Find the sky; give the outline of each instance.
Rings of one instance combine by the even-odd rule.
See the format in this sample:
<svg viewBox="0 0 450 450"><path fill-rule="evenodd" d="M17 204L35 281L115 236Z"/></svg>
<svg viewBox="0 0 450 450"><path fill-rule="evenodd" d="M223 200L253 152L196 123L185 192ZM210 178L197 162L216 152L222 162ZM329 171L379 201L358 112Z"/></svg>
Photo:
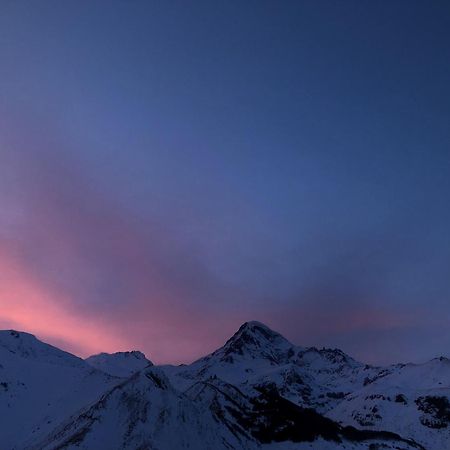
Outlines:
<svg viewBox="0 0 450 450"><path fill-rule="evenodd" d="M425 360L450 353L450 6L447 1L283 1L113 1L0 0L0 328L26 331L83 357L102 351L142 350L155 363L186 363L219 347L246 320L260 320L298 345L340 348L362 361L379 364Z"/></svg>

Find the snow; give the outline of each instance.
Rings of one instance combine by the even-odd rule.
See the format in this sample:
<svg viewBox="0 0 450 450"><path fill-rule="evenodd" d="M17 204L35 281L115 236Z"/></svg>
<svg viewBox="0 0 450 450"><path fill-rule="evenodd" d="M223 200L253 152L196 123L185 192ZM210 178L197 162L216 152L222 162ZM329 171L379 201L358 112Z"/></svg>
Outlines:
<svg viewBox="0 0 450 450"><path fill-rule="evenodd" d="M421 418L426 416L423 411L419 410L416 400L421 397L444 397L450 399L450 361L445 358L437 358L423 364L410 364L393 366L387 369L383 376L364 387L354 392L329 413L330 417L339 421L368 429L389 430L411 438L420 443L430 450L441 450L445 448L450 448L450 430L447 424L441 428L433 428L423 425ZM376 415L372 412L375 407Z"/></svg>
<svg viewBox="0 0 450 450"><path fill-rule="evenodd" d="M82 359L39 341L30 334L9 330L0 332L0 416L2 420L0 428L0 449L20 449L20 441L28 435L40 435L50 430L61 420L95 399L103 392L116 383L116 379L94 369L85 363Z"/></svg>
<svg viewBox="0 0 450 450"><path fill-rule="evenodd" d="M36 450L50 450L76 441L78 436L85 435L84 439L78 443L76 448L82 449L133 450L143 448L156 448L160 450L185 449L205 449L248 448L245 442L240 442L227 428L220 425L213 417L209 408L202 408L187 397L173 388L163 372L155 368L148 368L136 374L109 392L95 404L64 424L43 440L28 448Z"/></svg>
<svg viewBox="0 0 450 450"><path fill-rule="evenodd" d="M141 370L149 366L153 365L151 361L147 359L143 353L139 351L131 351L129 352L119 352L112 354L102 353L88 357L85 361L93 367L110 375L120 377L128 377Z"/></svg>
<svg viewBox="0 0 450 450"><path fill-rule="evenodd" d="M442 450L450 447L450 400L450 359L436 358L424 364L401 364L385 367L375 367L358 362L338 349L319 349L296 346L260 322L246 322L221 348L189 365L175 366L153 366L143 353L137 351L95 355L84 360L40 341L30 334L10 330L0 331L0 445L1 450L47 450L59 448L94 450L136 450L145 448L207 450L243 449L254 450L320 450L385 448ZM297 408L309 408L331 419L342 435L342 443L316 436L313 442L274 442L262 444L253 432L263 423L272 428L270 410L274 407L265 393L272 392L292 402L285 412L289 414ZM342 431L347 424L360 429L397 433L403 439L381 435L356 441ZM265 405L258 420L254 416L255 404ZM404 439L417 441L416 445Z"/></svg>

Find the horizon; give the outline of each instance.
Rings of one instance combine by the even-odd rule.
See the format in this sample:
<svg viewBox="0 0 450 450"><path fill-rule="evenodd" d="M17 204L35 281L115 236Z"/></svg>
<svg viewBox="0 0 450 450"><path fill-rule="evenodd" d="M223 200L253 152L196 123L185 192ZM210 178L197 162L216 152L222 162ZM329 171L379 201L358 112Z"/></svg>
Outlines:
<svg viewBox="0 0 450 450"><path fill-rule="evenodd" d="M229 2L136 1L44 2L0 2L0 328L24 329L54 345L82 355L136 348L160 362L191 361L219 347L238 324L255 318L300 345L338 348L356 359L382 365L403 361L427 361L439 355L450 356L450 207L450 64L450 3L413 1L381 2L351 0Z"/></svg>
<svg viewBox="0 0 450 450"><path fill-rule="evenodd" d="M253 323L259 324L280 335L292 345L296 347L300 347L307 351L312 349L321 350L343 351L342 349L335 347L305 346L300 343L292 342L285 336L277 331L272 329L262 322L253 321L247 321L238 326L232 334L223 340L222 344L216 348L192 360L181 361L177 362L160 362L155 360L149 355L138 348L107 352L103 351L96 353L84 355L80 355L46 341L38 336L23 330L7 329L0 329L0 332L11 332L29 335L36 339L40 342L51 346L66 353L68 353L83 360L86 360L93 356L106 355L111 355L125 353L132 353L136 352L141 354L151 363L155 366L179 366L190 365L222 348L233 336L239 332L242 327L248 324ZM450 358L443 355L438 355L422 361L397 361L390 364L380 364L379 367L388 367L399 364L407 364L420 365L425 364L434 360L444 358L450 360ZM363 359L356 358L344 351L346 355L358 362L364 364L369 364L373 366L377 366L377 364L373 364Z"/></svg>

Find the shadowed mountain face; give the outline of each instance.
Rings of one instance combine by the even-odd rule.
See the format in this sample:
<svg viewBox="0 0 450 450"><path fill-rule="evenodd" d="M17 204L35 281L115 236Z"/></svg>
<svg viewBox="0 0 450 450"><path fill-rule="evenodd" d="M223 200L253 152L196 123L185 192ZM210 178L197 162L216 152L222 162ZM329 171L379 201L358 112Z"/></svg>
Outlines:
<svg viewBox="0 0 450 450"><path fill-rule="evenodd" d="M324 449L448 449L450 414L450 365L444 357L422 365L398 365L381 368L362 364L337 349L319 349L296 346L258 321L244 324L221 348L187 366L155 366L139 351L96 355L83 360L41 342L31 335L10 331L0 332L0 406L6 426L0 428L0 442L12 450L77 449L93 450L146 449L213 449Z"/></svg>

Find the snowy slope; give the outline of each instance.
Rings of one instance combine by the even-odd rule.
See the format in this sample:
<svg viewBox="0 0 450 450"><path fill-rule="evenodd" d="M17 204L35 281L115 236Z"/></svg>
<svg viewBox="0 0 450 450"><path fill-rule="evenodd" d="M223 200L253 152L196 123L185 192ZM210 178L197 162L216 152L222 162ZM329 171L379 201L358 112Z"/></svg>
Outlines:
<svg viewBox="0 0 450 450"><path fill-rule="evenodd" d="M89 365L110 375L120 377L128 377L141 370L149 366L153 365L151 361L147 359L143 353L138 351L131 351L129 352L119 352L112 354L102 353L88 357L85 360Z"/></svg>
<svg viewBox="0 0 450 450"><path fill-rule="evenodd" d="M382 376L368 382L362 389L356 390L330 412L329 416L342 422L368 429L382 429L396 431L404 436L408 436L421 443L428 449L435 450L450 448L450 361L445 358L436 358L424 364L410 364L393 366L383 371Z"/></svg>
<svg viewBox="0 0 450 450"><path fill-rule="evenodd" d="M80 415L70 419L46 438L25 448L37 450L61 448L77 448L82 449L115 450L156 449L163 450L180 449L202 449L249 448L245 439L241 440L215 420L208 409L200 407L186 396L176 391L162 372L154 368L150 368L137 373L120 385L114 388L91 407L83 411Z"/></svg>
<svg viewBox="0 0 450 450"><path fill-rule="evenodd" d="M318 448L335 449L341 448L368 449L378 448L404 450L420 449L420 447L392 435L384 433L369 434L343 428L334 422L309 410L304 410L275 395L263 394L256 399L248 398L236 388L218 379L196 383L184 394L176 390L161 370L156 368L148 368L136 374L103 396L99 401L76 416L70 418L42 440L31 442L25 448L29 450L79 449L90 450L128 450L147 449L170 450L176 449L215 450L248 450L281 448L276 441L290 442L288 449ZM310 443L317 443L316 447L309 447Z"/></svg>
<svg viewBox="0 0 450 450"><path fill-rule="evenodd" d="M116 379L94 369L85 363L82 359L41 342L29 334L9 330L0 332L0 415L1 419L0 434L0 449L5 450L21 448L20 442L27 437L40 435L53 428L58 422L95 399L102 393L116 383Z"/></svg>

